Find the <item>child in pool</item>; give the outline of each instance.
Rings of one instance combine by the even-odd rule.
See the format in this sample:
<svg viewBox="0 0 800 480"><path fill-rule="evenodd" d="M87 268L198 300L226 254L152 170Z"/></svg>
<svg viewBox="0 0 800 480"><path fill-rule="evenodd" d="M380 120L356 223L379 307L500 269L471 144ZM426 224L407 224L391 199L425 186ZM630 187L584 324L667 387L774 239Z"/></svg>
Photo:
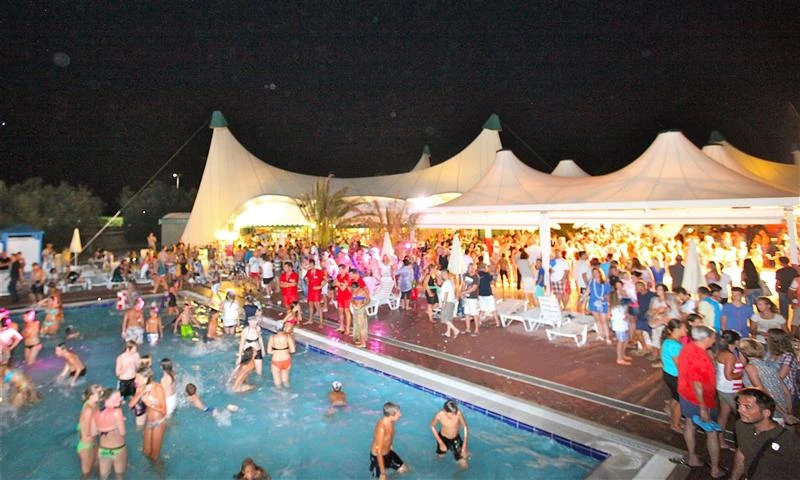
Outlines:
<svg viewBox="0 0 800 480"><path fill-rule="evenodd" d="M185 391L187 395L187 401L193 406L199 410L217 416L220 412L216 408L208 406L204 403L197 392L196 386L189 382L186 386ZM239 410L238 406L231 404L227 404L226 409L231 412L235 412Z"/></svg>

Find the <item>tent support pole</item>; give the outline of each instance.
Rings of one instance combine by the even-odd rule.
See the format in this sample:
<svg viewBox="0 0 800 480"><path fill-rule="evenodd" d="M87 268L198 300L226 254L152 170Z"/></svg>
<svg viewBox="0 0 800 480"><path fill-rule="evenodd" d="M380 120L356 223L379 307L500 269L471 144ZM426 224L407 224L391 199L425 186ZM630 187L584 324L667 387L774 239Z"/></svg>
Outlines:
<svg viewBox="0 0 800 480"><path fill-rule="evenodd" d="M542 264L544 271L544 287L546 294L550 294L550 264L551 244L550 225L549 218L546 212L544 212L540 215L539 226L539 237L542 260Z"/></svg>
<svg viewBox="0 0 800 480"><path fill-rule="evenodd" d="M798 242L797 219L793 208L786 208L786 218L790 249L789 254L791 265L797 265L800 263L798 260Z"/></svg>

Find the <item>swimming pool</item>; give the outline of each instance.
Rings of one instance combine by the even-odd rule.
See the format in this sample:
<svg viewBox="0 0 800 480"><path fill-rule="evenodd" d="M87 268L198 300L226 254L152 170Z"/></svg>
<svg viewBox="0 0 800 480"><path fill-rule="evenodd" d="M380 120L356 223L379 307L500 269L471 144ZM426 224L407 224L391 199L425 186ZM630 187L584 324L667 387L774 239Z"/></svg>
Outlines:
<svg viewBox="0 0 800 480"><path fill-rule="evenodd" d="M343 359L300 346L292 370L292 390L275 392L268 377L254 380L259 389L245 394L229 393L225 384L234 365L235 347L232 339L206 344L168 337L156 348L142 347L142 353L151 352L155 361L168 356L175 362L180 390L188 381L196 384L206 404L220 406L234 402L241 411L218 419L186 406L179 395L179 408L166 434L163 450L164 466L155 469L140 453L142 435L134 431L133 416L127 411L129 462L128 478L230 478L246 455L269 470L274 478L368 478L368 455L373 429L385 401L398 402L404 414L398 423L394 446L413 471L404 478L584 478L600 461L543 436L510 426L497 419L468 409L464 411L470 427L470 470L460 473L451 455L439 460L428 424L443 403L443 399ZM88 376L73 389L53 385L52 379L63 366L51 351L55 340L46 341L39 363L29 372L45 396L42 403L13 417L4 409L0 425L0 473L3 478L75 478L80 469L74 448L76 442L75 423L81 406L80 395L87 382L114 385L113 363L122 346L119 338L120 314L107 308L80 308L66 310L66 323L76 326L85 338L70 343L88 365ZM328 387L333 380L342 381L351 407L326 417Z"/></svg>

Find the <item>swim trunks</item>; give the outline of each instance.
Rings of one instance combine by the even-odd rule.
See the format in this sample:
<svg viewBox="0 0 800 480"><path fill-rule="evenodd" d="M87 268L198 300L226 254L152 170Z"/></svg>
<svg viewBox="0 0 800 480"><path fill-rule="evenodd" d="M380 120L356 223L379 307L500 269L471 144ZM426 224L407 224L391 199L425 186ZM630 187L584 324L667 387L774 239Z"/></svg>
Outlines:
<svg viewBox="0 0 800 480"><path fill-rule="evenodd" d="M384 465L386 469L392 469L396 470L403 466L404 464L403 460L391 449L387 454L383 455ZM370 470L374 478L379 478L381 474L377 456L371 453L370 454Z"/></svg>
<svg viewBox="0 0 800 480"><path fill-rule="evenodd" d="M125 338L126 342L132 340L138 344L143 344L144 330L141 326L131 326L126 329Z"/></svg>
<svg viewBox="0 0 800 480"><path fill-rule="evenodd" d="M87 372L87 368L85 366L80 372L78 375L78 377L83 377L85 376ZM75 374L75 370L71 370L68 375L69 377L73 377Z"/></svg>
<svg viewBox="0 0 800 480"><path fill-rule="evenodd" d="M439 455L445 455L448 450L452 450L456 462L462 458L461 450L463 445L463 441L459 434L454 438L451 439L444 436L439 431L439 436L445 445L445 450L441 451L437 442L436 449L436 453Z"/></svg>
<svg viewBox="0 0 800 480"><path fill-rule="evenodd" d="M158 333L152 332L154 333L146 333L146 338L148 342L151 346L153 346L157 344L160 338Z"/></svg>
<svg viewBox="0 0 800 480"><path fill-rule="evenodd" d="M134 395L136 390L135 378L131 378L133 379L121 380L118 381L118 389L122 397L129 397Z"/></svg>
<svg viewBox="0 0 800 480"><path fill-rule="evenodd" d="M193 337L194 333L194 331L191 325L181 325L180 328L180 336L184 338L189 338Z"/></svg>

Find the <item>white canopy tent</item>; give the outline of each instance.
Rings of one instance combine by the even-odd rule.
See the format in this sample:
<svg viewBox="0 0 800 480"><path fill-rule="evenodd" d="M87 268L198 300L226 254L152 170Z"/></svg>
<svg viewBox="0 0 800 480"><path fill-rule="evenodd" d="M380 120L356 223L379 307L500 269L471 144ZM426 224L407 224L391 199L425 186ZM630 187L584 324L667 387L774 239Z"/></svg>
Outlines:
<svg viewBox="0 0 800 480"><path fill-rule="evenodd" d="M257 220L259 225L286 225L288 221L295 221L295 225L306 224L298 209L292 210L285 200L297 200L305 193L309 193L317 181L323 178L284 170L265 163L245 149L228 129L227 122L220 112L214 112L210 126L213 133L205 168L195 202L182 238L185 243L203 244L214 240L216 232L230 229L234 221L233 215L241 211L248 201L261 197L275 199L282 205L281 214L274 218L268 208ZM493 164L496 151L502 147L499 136L500 122L496 115L492 115L476 139L454 157L434 166L400 174L372 177L331 179L331 187L334 191L347 186L349 194L355 197L371 197L378 196L405 200L426 198L464 192L471 188ZM424 204L430 204L440 200L433 200Z"/></svg>
<svg viewBox="0 0 800 480"><path fill-rule="evenodd" d="M412 168L411 172L416 171L423 170L431 166L430 159L431 157L429 145L425 145L421 156L416 165Z"/></svg>
<svg viewBox="0 0 800 480"><path fill-rule="evenodd" d="M752 156L737 149L724 140L720 142L704 146L702 150L706 155L722 165L743 175L769 185L793 192L796 196L800 191L800 166L793 164L786 164L769 161Z"/></svg>
<svg viewBox="0 0 800 480"><path fill-rule="evenodd" d="M579 166L573 160L569 159L564 159L559 162L550 174L554 176L567 177L586 177L591 176Z"/></svg>

